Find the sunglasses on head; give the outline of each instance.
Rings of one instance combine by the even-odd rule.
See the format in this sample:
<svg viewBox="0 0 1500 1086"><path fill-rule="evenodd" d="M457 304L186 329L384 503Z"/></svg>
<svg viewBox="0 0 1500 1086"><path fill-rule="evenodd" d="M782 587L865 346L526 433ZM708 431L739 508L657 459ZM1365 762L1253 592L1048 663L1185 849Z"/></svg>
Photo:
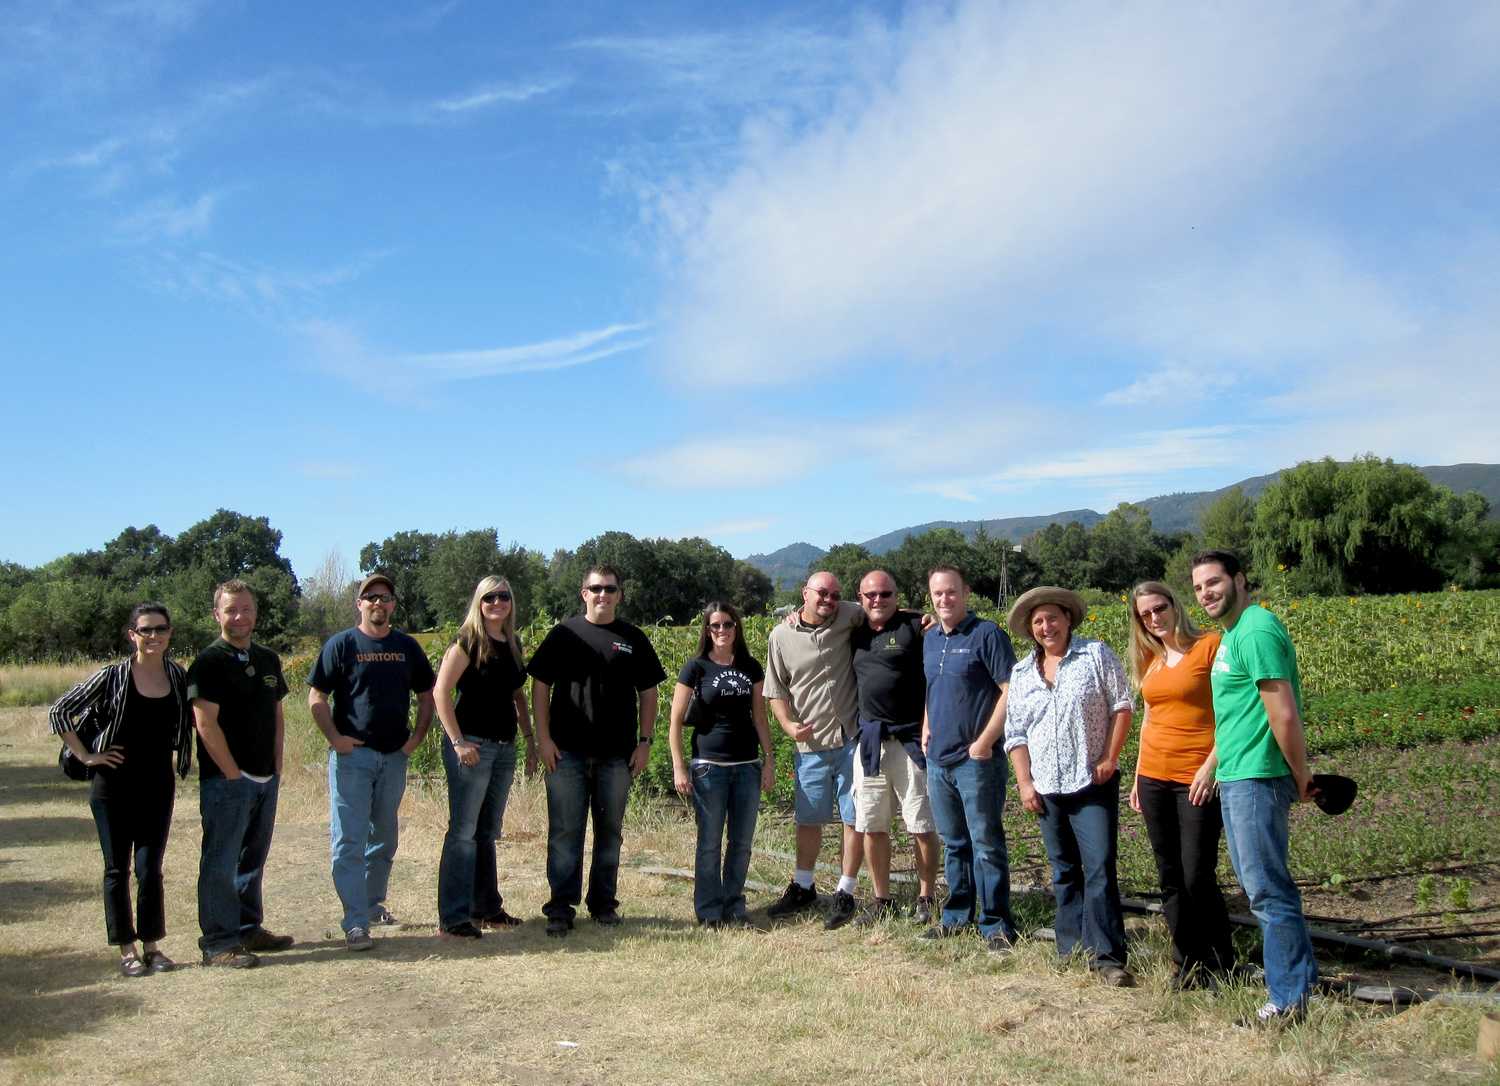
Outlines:
<svg viewBox="0 0 1500 1086"><path fill-rule="evenodd" d="M512 593L506 590L499 590L484 594L481 598L483 603L494 604L502 602L510 602L512 599Z"/></svg>
<svg viewBox="0 0 1500 1086"><path fill-rule="evenodd" d="M620 591L619 585L610 584L590 584L585 586L585 591L595 594L614 595Z"/></svg>

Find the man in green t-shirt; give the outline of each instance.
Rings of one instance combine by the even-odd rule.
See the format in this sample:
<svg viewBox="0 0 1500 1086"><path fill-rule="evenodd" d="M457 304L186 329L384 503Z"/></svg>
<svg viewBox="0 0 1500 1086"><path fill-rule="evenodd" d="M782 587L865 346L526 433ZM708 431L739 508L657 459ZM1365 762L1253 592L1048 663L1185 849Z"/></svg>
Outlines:
<svg viewBox="0 0 1500 1086"><path fill-rule="evenodd" d="M1294 649L1285 627L1268 609L1250 604L1247 581L1235 554L1214 549L1194 555L1191 575L1196 596L1210 617L1222 623L1226 631L1211 670L1215 727L1216 774L1231 862L1263 932L1265 970L1269 999L1245 1025L1299 1022L1320 976L1297 890L1289 869L1289 813L1292 803L1309 799L1313 789L1306 759L1299 679Z"/></svg>

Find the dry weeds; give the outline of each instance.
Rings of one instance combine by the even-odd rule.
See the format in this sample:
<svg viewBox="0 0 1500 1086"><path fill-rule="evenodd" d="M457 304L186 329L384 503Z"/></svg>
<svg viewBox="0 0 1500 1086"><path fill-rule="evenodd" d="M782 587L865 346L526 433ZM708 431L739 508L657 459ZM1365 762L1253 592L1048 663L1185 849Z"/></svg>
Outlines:
<svg viewBox="0 0 1500 1086"><path fill-rule="evenodd" d="M298 946L245 973L194 968L128 982L114 972L114 951L103 945L97 846L82 787L61 780L41 709L0 712L0 828L5 874L0 890L0 1074L17 1083L287 1084L400 1083L833 1083L1233 1083L1239 1086L1386 1081L1500 1082L1500 1076L1471 1060L1478 1011L1425 1005L1395 1016L1330 1000L1316 1007L1311 1024L1286 1034L1240 1034L1230 1025L1259 995L1246 989L1220 997L1169 995L1160 932L1144 925L1136 943L1144 983L1133 991L1104 989L1075 964L1058 965L1049 944L1027 942L1013 961L993 960L970 938L929 947L904 923L827 934L812 920L763 932L703 933L692 924L690 883L639 873L638 865L691 866L691 832L670 809L638 803L632 811L621 883L625 925L610 931L585 922L565 941L548 940L538 921L464 945L434 934L436 865L445 816L441 784L414 783L403 809L403 835L389 904L398 915L421 926L385 937L369 955L351 955L334 936L338 912L327 868L326 787L316 762L290 768L266 886L269 927L297 935ZM539 784L518 781L501 850L502 889L511 910L534 919L544 899L545 801ZM163 948L180 962L195 961L196 787L181 787L167 865L170 933ZM768 882L788 875L766 861Z"/></svg>

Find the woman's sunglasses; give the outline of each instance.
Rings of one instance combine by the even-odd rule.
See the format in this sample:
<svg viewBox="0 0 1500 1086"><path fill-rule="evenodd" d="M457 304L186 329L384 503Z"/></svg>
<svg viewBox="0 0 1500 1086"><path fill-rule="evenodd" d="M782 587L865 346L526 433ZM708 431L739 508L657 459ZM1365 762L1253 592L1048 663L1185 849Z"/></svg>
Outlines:
<svg viewBox="0 0 1500 1086"><path fill-rule="evenodd" d="M494 604L504 602L511 602L512 598L511 592L503 590L499 590L484 594L481 598L485 604Z"/></svg>

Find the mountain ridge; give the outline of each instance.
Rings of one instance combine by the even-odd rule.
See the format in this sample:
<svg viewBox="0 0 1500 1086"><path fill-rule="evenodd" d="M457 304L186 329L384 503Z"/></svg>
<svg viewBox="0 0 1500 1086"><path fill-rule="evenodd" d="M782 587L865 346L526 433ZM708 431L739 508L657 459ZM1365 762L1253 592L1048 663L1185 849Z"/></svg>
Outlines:
<svg viewBox="0 0 1500 1086"><path fill-rule="evenodd" d="M1050 524L1077 520L1088 528L1105 515L1091 509L1064 511L1047 515L963 521L938 520L900 529L867 540L860 545L875 554L883 554L900 546L907 535L920 535L935 528L955 528L971 539L981 524L991 536L1007 538L1015 543ZM1154 528L1163 534L1194 529L1198 510L1237 486L1255 499L1288 468L1284 470L1245 479L1215 490L1161 495L1136 502L1151 514ZM1472 489L1478 491L1491 502L1490 519L1500 519L1500 464L1467 463L1452 465L1437 465L1418 468L1436 485L1446 486L1460 494ZM806 542L798 542L768 553L751 555L745 560L765 572L779 587L783 581L799 581L806 576L809 564L828 550Z"/></svg>

